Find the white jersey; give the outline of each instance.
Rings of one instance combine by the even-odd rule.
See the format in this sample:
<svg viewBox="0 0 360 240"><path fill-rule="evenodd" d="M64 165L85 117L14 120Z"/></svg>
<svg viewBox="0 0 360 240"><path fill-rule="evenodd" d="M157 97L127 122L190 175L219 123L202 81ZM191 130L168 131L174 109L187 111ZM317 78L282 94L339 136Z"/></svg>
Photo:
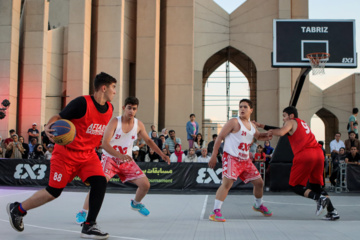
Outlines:
<svg viewBox="0 0 360 240"><path fill-rule="evenodd" d="M225 138L224 148L224 152L226 152L231 155L235 157L237 157L241 160L245 160L249 159L249 152L254 135L256 133L256 129L253 126L249 120L251 126L251 130L250 131L246 128L242 122L239 117L237 119L241 127L239 131L235 133L229 133Z"/></svg>
<svg viewBox="0 0 360 240"><path fill-rule="evenodd" d="M111 140L110 139L110 144L114 149L122 154L124 154L128 155L132 158L132 153L133 143L137 138L138 121L135 117L134 120L134 125L132 129L127 133L122 132L122 127L121 116L117 117L118 122L117 127ZM109 157L113 157L113 156L106 152L106 150L103 150L103 154Z"/></svg>

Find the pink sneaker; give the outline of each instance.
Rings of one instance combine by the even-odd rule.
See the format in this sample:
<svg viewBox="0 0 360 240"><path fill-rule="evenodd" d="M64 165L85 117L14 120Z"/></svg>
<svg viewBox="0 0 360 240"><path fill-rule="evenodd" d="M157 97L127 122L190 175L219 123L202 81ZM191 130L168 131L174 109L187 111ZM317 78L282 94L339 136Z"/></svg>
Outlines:
<svg viewBox="0 0 360 240"><path fill-rule="evenodd" d="M259 208L256 208L255 205L255 203L252 208L253 208L254 212L255 211L261 212L264 216L268 217L272 216L272 212L270 210L269 211L267 207L262 204L261 204Z"/></svg>
<svg viewBox="0 0 360 240"><path fill-rule="evenodd" d="M219 222L223 222L227 221L225 219L222 215L220 211L220 209L216 209L210 214L209 219L209 220Z"/></svg>

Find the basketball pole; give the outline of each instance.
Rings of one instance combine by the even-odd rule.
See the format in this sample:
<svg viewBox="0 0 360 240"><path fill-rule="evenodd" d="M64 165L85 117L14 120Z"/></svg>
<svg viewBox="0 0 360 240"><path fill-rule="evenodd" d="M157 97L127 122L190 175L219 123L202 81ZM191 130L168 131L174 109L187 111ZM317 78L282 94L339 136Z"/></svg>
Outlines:
<svg viewBox="0 0 360 240"><path fill-rule="evenodd" d="M296 81L294 89L292 93L291 100L290 98L289 106L293 106L296 107L297 102L299 98L303 85L306 78L311 69L310 67L308 68L302 68L300 73Z"/></svg>

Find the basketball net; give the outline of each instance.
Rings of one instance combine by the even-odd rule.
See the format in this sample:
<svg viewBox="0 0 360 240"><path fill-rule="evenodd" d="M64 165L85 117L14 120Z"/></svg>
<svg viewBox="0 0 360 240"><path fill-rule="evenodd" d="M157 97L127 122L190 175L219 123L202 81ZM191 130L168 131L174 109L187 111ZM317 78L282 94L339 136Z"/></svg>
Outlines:
<svg viewBox="0 0 360 240"><path fill-rule="evenodd" d="M315 53L310 53L306 55L309 60L310 63L312 68L312 74L315 75L321 74L325 74L324 68L329 59L330 55L329 53L321 52L317 52Z"/></svg>

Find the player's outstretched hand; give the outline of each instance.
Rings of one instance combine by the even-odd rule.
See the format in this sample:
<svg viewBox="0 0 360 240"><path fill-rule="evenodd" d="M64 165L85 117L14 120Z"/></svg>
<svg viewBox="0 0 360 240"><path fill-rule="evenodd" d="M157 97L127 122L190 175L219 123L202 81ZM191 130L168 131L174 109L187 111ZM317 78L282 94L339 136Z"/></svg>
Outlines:
<svg viewBox="0 0 360 240"><path fill-rule="evenodd" d="M264 128L264 125L257 122L253 120L254 121L250 121L258 128Z"/></svg>
<svg viewBox="0 0 360 240"><path fill-rule="evenodd" d="M213 169L215 166L217 162L217 160L216 156L212 155L209 162L208 161L208 166Z"/></svg>
<svg viewBox="0 0 360 240"><path fill-rule="evenodd" d="M271 130L270 130L267 132L269 140L272 140L273 135L273 131Z"/></svg>
<svg viewBox="0 0 360 240"><path fill-rule="evenodd" d="M169 164L167 165L170 165L170 160L169 156L168 156L164 154L164 156L162 156L162 159Z"/></svg>

